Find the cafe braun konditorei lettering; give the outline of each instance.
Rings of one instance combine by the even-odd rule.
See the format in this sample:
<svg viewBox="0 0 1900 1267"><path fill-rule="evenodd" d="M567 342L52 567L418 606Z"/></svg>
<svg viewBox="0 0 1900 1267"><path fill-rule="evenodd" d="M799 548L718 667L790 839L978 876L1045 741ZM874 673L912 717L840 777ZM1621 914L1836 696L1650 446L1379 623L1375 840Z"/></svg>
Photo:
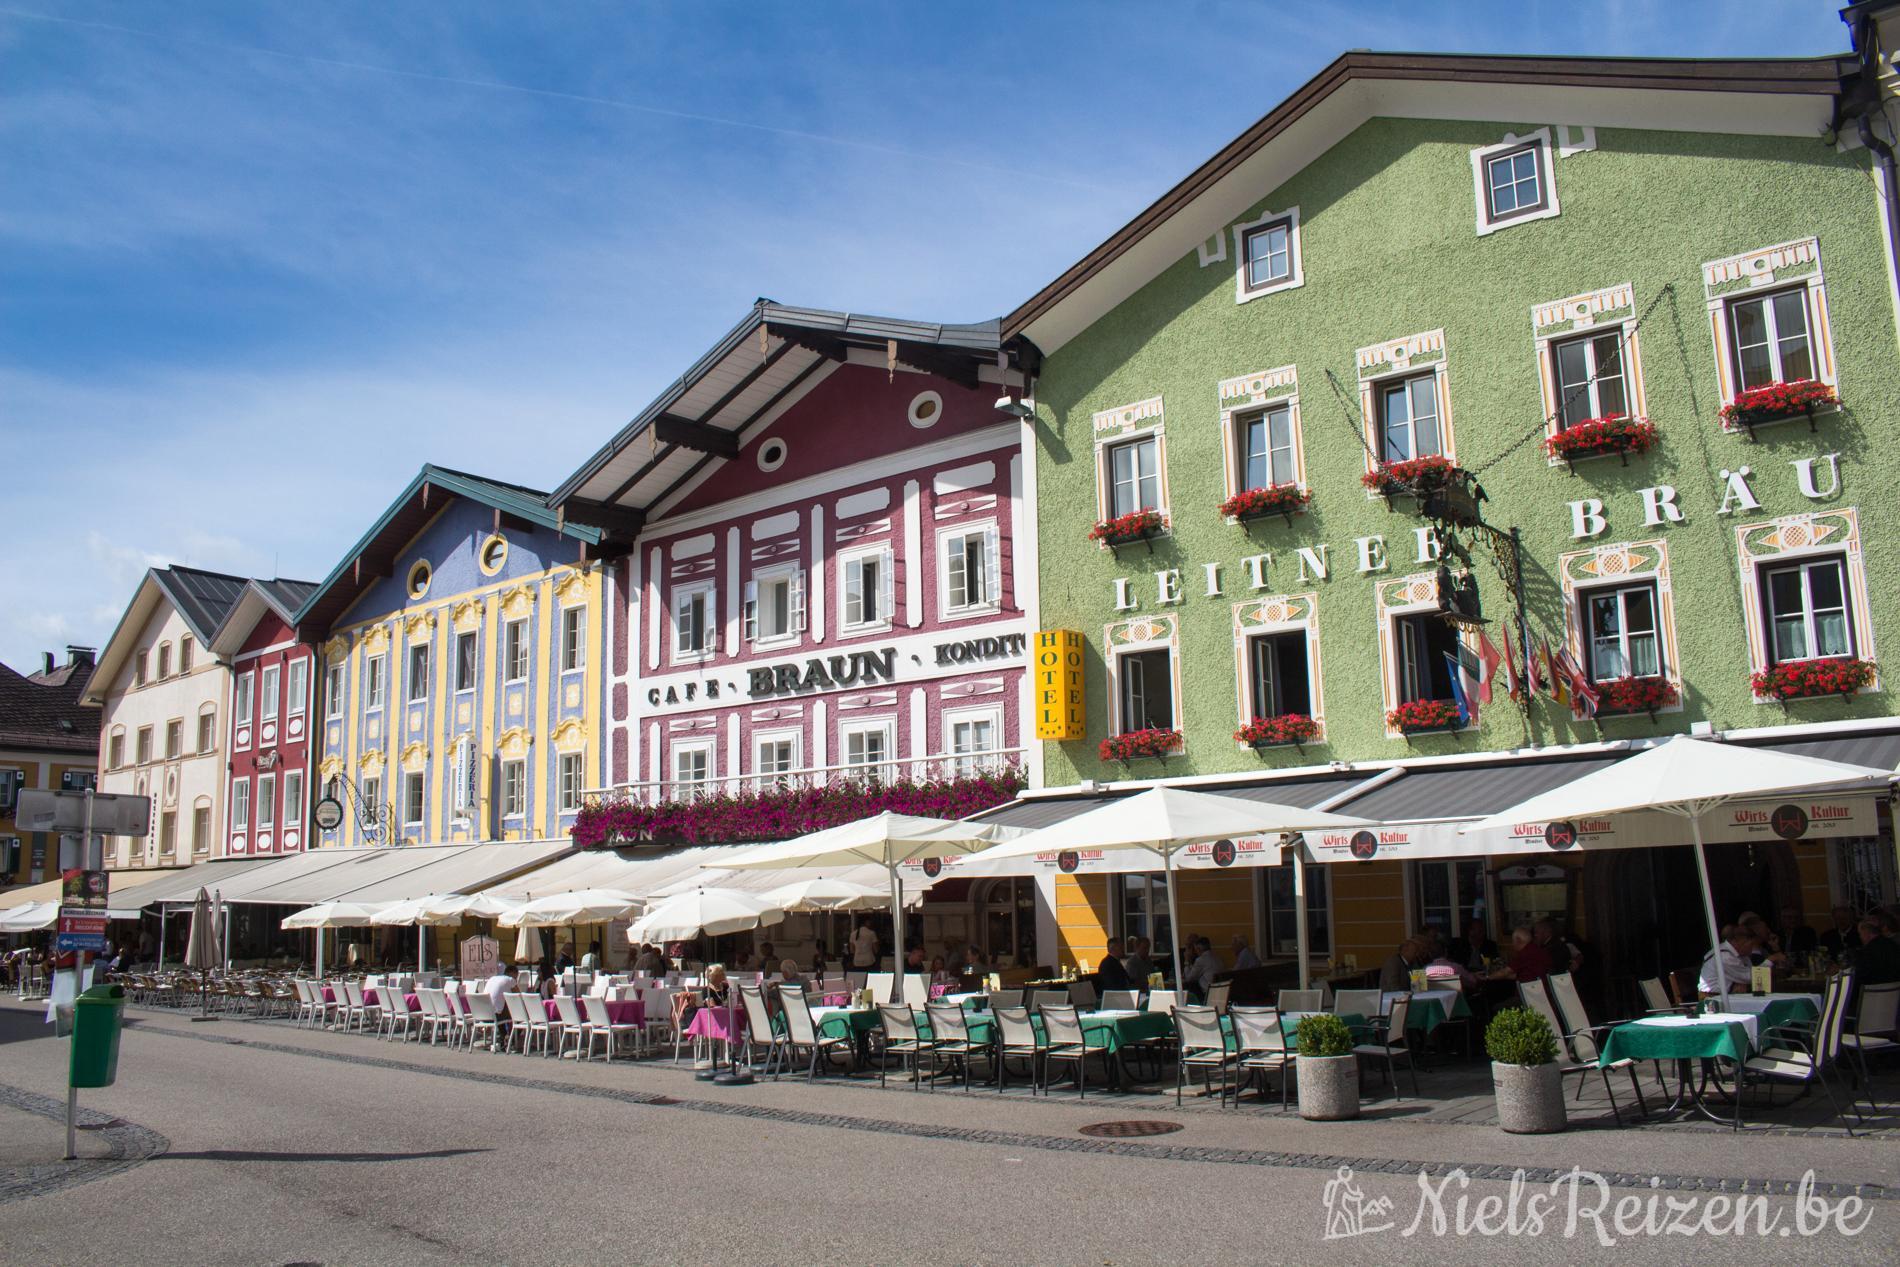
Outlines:
<svg viewBox="0 0 1900 1267"><path fill-rule="evenodd" d="M922 646L911 643L811 657L802 660L744 668L742 681L731 681L709 676L685 678L647 689L647 701L653 707L724 703L843 689L890 685L917 676L916 665L927 665L931 671L1019 658L1027 650L1027 635L1016 632L953 640ZM904 660L913 664L908 671L899 662L901 649Z"/></svg>

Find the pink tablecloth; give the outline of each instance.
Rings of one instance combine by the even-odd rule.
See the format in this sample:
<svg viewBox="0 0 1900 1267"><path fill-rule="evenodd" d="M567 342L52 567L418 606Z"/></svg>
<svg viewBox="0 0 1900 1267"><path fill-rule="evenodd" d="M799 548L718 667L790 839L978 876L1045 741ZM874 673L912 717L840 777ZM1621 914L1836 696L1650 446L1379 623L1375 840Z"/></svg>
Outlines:
<svg viewBox="0 0 1900 1267"><path fill-rule="evenodd" d="M610 1021L615 1024L640 1025L645 1022L645 1005L641 999L607 1000L606 1007ZM549 1021L558 1023L561 1019L556 1001L544 1000L545 1015Z"/></svg>
<svg viewBox="0 0 1900 1267"><path fill-rule="evenodd" d="M730 1012L725 1008L701 1007L695 1014L686 1031L688 1037L732 1041L743 1028L744 1010L734 1007ZM727 1020L730 1014L732 1023L729 1029Z"/></svg>
<svg viewBox="0 0 1900 1267"><path fill-rule="evenodd" d="M323 999L326 1004L333 1004L337 1001L332 987L325 985L322 989L322 995Z"/></svg>

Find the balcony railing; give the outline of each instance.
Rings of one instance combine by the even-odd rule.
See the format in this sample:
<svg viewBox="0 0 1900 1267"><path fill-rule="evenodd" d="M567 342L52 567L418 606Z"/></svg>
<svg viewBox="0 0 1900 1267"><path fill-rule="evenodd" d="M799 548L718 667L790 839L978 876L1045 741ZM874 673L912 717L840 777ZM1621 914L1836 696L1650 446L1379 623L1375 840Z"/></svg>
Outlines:
<svg viewBox="0 0 1900 1267"><path fill-rule="evenodd" d="M638 805L685 803L720 795L737 796L855 784L869 787L903 782L930 783L1022 771L1029 748L1023 746L966 754L942 754L870 763L843 763L772 772L758 772L701 779L630 782L583 790L587 801L623 801Z"/></svg>

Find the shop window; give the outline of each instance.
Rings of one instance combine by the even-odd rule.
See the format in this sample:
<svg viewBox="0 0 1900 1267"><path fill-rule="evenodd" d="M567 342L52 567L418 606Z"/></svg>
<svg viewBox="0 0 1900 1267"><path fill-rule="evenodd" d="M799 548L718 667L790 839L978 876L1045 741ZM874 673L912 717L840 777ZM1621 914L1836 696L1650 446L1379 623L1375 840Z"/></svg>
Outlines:
<svg viewBox="0 0 1900 1267"><path fill-rule="evenodd" d="M1485 919L1488 908L1485 885L1485 865L1482 859L1412 862L1414 887L1413 896L1419 931L1435 931L1448 942L1461 934L1472 918ZM1316 868L1309 867L1309 879Z"/></svg>

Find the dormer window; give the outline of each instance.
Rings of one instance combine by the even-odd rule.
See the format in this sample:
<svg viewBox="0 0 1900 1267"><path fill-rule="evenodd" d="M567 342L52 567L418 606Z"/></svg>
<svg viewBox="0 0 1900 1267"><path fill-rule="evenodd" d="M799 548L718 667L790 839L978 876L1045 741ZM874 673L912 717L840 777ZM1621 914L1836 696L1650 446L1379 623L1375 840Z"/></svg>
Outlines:
<svg viewBox="0 0 1900 1267"><path fill-rule="evenodd" d="M1553 169L1550 129L1544 127L1524 136L1506 135L1500 143L1469 152L1474 174L1478 236L1483 236L1509 225L1558 215L1559 207Z"/></svg>

